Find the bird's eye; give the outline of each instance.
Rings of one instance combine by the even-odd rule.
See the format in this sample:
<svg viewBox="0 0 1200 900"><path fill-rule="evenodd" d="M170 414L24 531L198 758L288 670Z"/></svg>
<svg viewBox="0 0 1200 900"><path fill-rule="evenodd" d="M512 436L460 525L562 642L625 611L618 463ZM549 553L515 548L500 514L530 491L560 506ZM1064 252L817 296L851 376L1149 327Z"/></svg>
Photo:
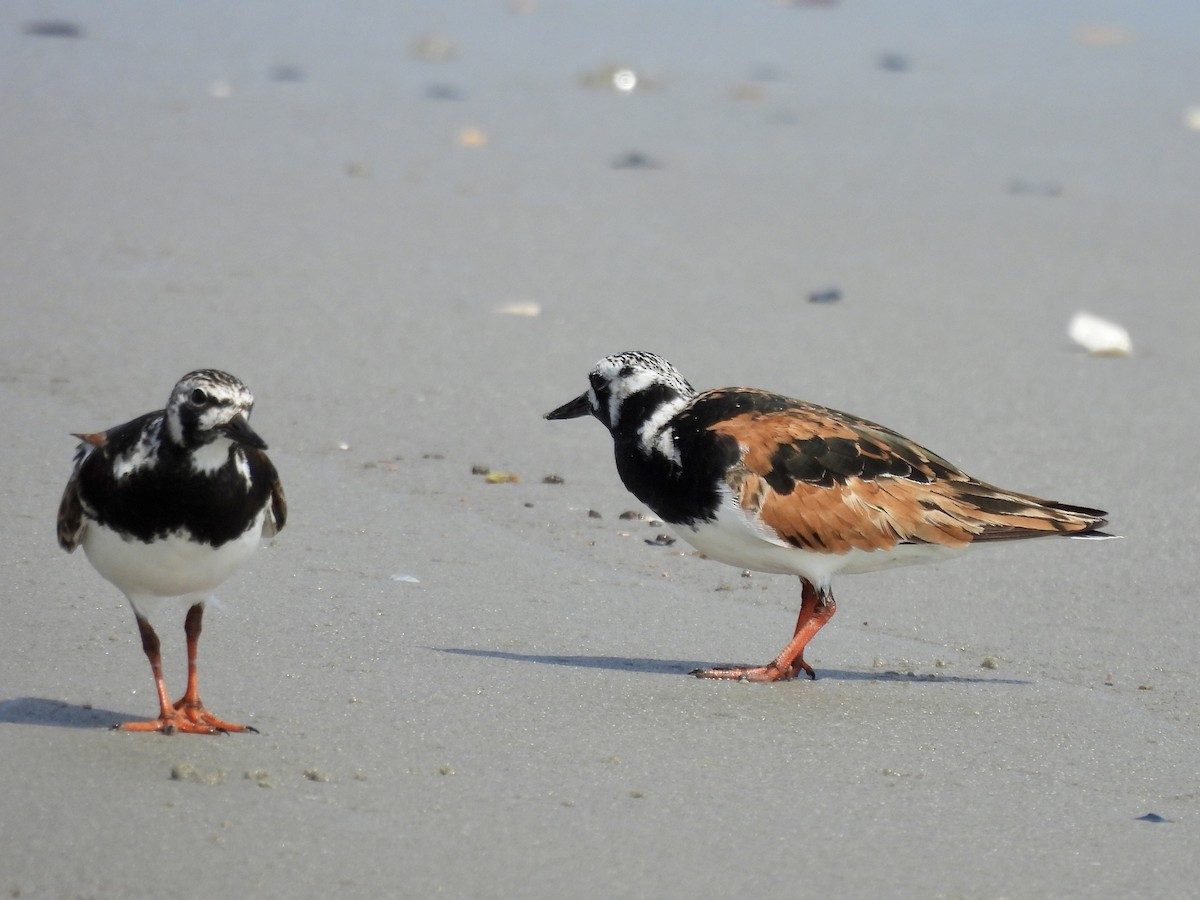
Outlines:
<svg viewBox="0 0 1200 900"><path fill-rule="evenodd" d="M205 391L199 388L197 388L191 393L190 400L192 404L198 407L202 407L208 404L209 400L209 397Z"/></svg>

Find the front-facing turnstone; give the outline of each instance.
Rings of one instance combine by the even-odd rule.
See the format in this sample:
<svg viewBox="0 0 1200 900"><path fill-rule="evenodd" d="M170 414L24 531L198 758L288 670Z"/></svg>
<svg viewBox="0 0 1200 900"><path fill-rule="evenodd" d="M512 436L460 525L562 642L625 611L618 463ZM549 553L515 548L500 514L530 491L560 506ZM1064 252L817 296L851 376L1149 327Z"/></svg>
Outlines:
<svg viewBox="0 0 1200 900"><path fill-rule="evenodd" d="M617 470L626 488L706 556L747 570L800 576L803 602L792 639L774 660L762 667L711 668L693 671L698 677L771 681L792 679L801 671L816 677L802 656L808 643L836 611L830 585L834 574L863 572L954 556L975 543L1056 535L1103 538L1106 512L1007 491L971 478L949 462L891 430L852 415L757 389L725 388L697 393L672 365L654 353L628 352L603 358L589 373L590 389L546 415L546 419L567 419L592 414L608 428L614 441Z"/></svg>
<svg viewBox="0 0 1200 900"><path fill-rule="evenodd" d="M267 445L247 423L255 398L242 382L225 372L208 369L188 373L175 386L165 407L103 432L74 435L80 439L73 472L60 503L57 532L60 545L70 553L80 544L97 571L126 595L135 614L144 650L152 668L160 705L158 720L119 724L120 730L204 733L254 731L251 727L223 721L206 710L198 693L196 657L206 599L253 553L262 536L271 537L286 524L286 503L277 472L265 452ZM170 597L186 605L185 631L188 659L187 687L182 697L172 705L163 680L159 640L148 618Z"/></svg>

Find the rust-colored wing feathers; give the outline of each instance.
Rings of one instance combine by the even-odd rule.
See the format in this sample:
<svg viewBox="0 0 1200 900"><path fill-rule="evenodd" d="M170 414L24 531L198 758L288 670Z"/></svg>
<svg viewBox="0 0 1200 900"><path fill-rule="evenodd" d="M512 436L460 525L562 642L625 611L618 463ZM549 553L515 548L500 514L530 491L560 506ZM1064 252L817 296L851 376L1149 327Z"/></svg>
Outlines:
<svg viewBox="0 0 1200 900"><path fill-rule="evenodd" d="M754 409L711 425L711 431L733 438L743 449L742 461L729 472L729 483L745 512L754 513L786 544L820 552L839 553L890 549L899 543L926 543L958 548L976 540L1015 539L1042 535L1092 532L1104 524L1102 512L1006 491L974 480L945 460L884 427L825 408L793 401L783 409L775 397L766 410Z"/></svg>

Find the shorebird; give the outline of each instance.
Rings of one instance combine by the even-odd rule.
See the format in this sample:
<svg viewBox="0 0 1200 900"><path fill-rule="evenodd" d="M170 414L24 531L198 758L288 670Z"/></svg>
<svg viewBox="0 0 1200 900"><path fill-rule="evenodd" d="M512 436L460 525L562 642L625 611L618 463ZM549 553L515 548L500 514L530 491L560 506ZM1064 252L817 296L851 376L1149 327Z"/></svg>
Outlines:
<svg viewBox="0 0 1200 900"><path fill-rule="evenodd" d="M951 463L892 430L853 415L754 388L721 388L698 393L669 362L650 352L626 352L604 358L589 372L589 390L545 415L551 421L592 415L607 427L614 441L617 470L626 488L703 555L746 570L800 576L803 600L792 639L768 665L696 669L697 677L769 682L816 674L804 658L805 647L837 610L831 587L834 576L948 558L980 543L1059 535L1081 538L1107 538L1105 511L1052 501L999 488L972 478Z"/></svg>
<svg viewBox="0 0 1200 900"><path fill-rule="evenodd" d="M58 541L69 553L81 544L92 567L126 595L135 615L145 653L152 667L160 708L157 720L128 722L115 726L119 730L206 733L256 731L253 727L223 721L205 709L198 691L196 655L206 601L215 589L247 561L263 537L271 537L286 524L286 501L276 470L264 451L268 446L247 423L255 398L242 382L225 372L208 369L188 373L175 386L164 410L153 411L107 431L80 434L74 469L63 494L58 515ZM163 679L159 639L149 619L162 606L185 609L188 673L185 694L172 704Z"/></svg>

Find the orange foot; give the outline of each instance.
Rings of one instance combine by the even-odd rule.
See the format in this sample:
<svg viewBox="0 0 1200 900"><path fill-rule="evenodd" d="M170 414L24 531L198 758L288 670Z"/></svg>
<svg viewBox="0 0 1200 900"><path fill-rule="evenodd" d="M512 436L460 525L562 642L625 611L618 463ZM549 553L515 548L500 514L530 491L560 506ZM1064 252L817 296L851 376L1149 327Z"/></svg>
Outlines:
<svg viewBox="0 0 1200 900"><path fill-rule="evenodd" d="M693 670L689 673L699 678L746 681L751 682L770 682L793 680L802 670L811 679L815 679L815 671L803 659L799 659L786 668L775 662L759 667L725 667Z"/></svg>
<svg viewBox="0 0 1200 900"><path fill-rule="evenodd" d="M164 734L173 734L177 732L198 734L239 733L259 733L254 727L225 721L214 716L201 703L187 703L181 699L170 712L164 712L158 719L147 722L128 722L114 726L114 730L144 732L160 732Z"/></svg>

